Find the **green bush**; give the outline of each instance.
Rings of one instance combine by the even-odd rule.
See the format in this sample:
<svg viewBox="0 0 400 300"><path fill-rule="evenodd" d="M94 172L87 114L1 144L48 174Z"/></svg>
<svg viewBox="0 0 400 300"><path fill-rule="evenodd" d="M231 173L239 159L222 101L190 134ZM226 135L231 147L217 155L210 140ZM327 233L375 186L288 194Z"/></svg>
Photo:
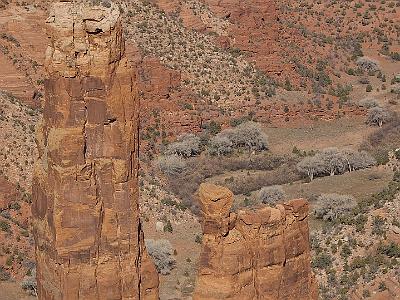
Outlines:
<svg viewBox="0 0 400 300"><path fill-rule="evenodd" d="M173 231L172 222L171 224L170 220L167 220L166 225L165 223L163 230L164 228L164 232L168 232L172 233Z"/></svg>
<svg viewBox="0 0 400 300"><path fill-rule="evenodd" d="M9 223L7 221L1 220L0 221L0 229L5 232L9 232L11 227Z"/></svg>
<svg viewBox="0 0 400 300"><path fill-rule="evenodd" d="M383 254L389 257L394 258L400 258L400 246L393 242L392 242L388 245L383 245L383 244L378 247L378 253Z"/></svg>
<svg viewBox="0 0 400 300"><path fill-rule="evenodd" d="M331 266L332 264L332 258L329 254L325 253L323 253L318 255L313 259L312 263L312 267L315 268L321 269L325 269Z"/></svg>

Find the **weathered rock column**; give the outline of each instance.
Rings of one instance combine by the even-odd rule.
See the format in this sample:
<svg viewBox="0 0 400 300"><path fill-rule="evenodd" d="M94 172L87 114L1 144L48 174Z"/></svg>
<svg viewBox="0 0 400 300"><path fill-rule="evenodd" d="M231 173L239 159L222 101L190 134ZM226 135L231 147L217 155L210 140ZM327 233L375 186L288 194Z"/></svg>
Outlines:
<svg viewBox="0 0 400 300"><path fill-rule="evenodd" d="M38 132L39 159L35 169L33 185L33 223L36 246L38 292L41 299L158 299L158 277L155 268L146 251L139 218L138 197L138 101L134 73L124 53L124 42L119 10L115 5L93 6L75 1L63 1L53 5L48 21L51 34L46 63L48 78L45 83L46 97L43 120Z"/></svg>
<svg viewBox="0 0 400 300"><path fill-rule="evenodd" d="M316 285L311 268L308 221L308 203L304 200L292 200L275 208L264 206L254 209L244 209L235 213L229 212L233 201L233 194L228 189L210 184L201 184L199 191L200 203L203 215L203 247L200 259L199 273L193 299L198 300L236 299L245 300L281 300L285 299L302 300L317 299Z"/></svg>

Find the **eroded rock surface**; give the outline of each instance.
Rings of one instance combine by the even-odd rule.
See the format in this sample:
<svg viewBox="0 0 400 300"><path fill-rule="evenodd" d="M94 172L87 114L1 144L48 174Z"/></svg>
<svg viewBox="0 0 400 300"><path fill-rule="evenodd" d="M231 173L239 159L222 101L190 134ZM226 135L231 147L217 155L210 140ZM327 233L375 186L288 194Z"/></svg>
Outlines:
<svg viewBox="0 0 400 300"><path fill-rule="evenodd" d="M91 6L73 1L64 1L53 5L48 21L51 32L51 40L46 55L48 78L45 83L46 96L43 121L38 131L39 160L35 168L33 183L33 223L36 245L37 275L39 299L158 299L158 277L153 263L146 252L139 218L138 199L138 100L134 72L129 62L124 55L125 50L119 11L115 5Z"/></svg>
<svg viewBox="0 0 400 300"><path fill-rule="evenodd" d="M267 300L292 299L317 299L316 284L311 270L308 219L308 203L302 199L290 201L274 208L264 206L257 209L243 209L234 213L230 211L233 200L233 193L225 188L210 184L202 184L199 190L199 196L203 217L202 225L203 229L203 247L200 259L200 266L194 299L263 299Z"/></svg>

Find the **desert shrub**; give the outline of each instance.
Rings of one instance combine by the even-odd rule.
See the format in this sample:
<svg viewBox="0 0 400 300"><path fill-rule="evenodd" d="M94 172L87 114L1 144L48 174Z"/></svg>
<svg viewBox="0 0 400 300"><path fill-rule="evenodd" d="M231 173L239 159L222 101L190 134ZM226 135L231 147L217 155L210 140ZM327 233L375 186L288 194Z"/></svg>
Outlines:
<svg viewBox="0 0 400 300"><path fill-rule="evenodd" d="M400 258L400 246L397 244L393 242L389 243L391 244L383 244L379 245L378 249L378 253L383 254L389 257L394 258Z"/></svg>
<svg viewBox="0 0 400 300"><path fill-rule="evenodd" d="M315 268L321 269L325 269L331 266L332 264L332 258L329 254L325 253L322 253L318 255L314 257L314 258L312 261L312 267Z"/></svg>
<svg viewBox="0 0 400 300"><path fill-rule="evenodd" d="M203 125L203 128L206 129L209 134L214 135L218 134L221 130L221 125L218 123L214 121L212 121L208 123Z"/></svg>
<svg viewBox="0 0 400 300"><path fill-rule="evenodd" d="M233 149L232 147L233 145L232 141L226 136L222 135L217 135L211 139L209 147L209 153L213 155L219 155L217 156L226 155L232 153Z"/></svg>
<svg viewBox="0 0 400 300"><path fill-rule="evenodd" d="M21 288L31 295L33 296L37 296L37 283L35 278L36 272L35 270L34 273L33 272L32 276L26 277L22 280L21 284Z"/></svg>
<svg viewBox="0 0 400 300"><path fill-rule="evenodd" d="M10 279L11 278L11 274L2 266L0 266L0 281L6 281Z"/></svg>
<svg viewBox="0 0 400 300"><path fill-rule="evenodd" d="M184 159L176 155L166 155L168 156L163 156L159 157L156 161L156 164L161 171L163 173L169 176L173 176L179 174L180 174L186 170L187 164Z"/></svg>
<svg viewBox="0 0 400 300"><path fill-rule="evenodd" d="M383 124L388 122L390 119L390 114L386 109L379 107L373 107L369 109L368 112L366 123L372 125L377 125L381 128Z"/></svg>
<svg viewBox="0 0 400 300"><path fill-rule="evenodd" d="M400 149L398 148L399 149L395 149L394 154L397 160L400 160Z"/></svg>
<svg viewBox="0 0 400 300"><path fill-rule="evenodd" d="M173 231L173 229L172 224L170 220L167 220L166 224L164 225L163 230L164 232L168 232L172 233Z"/></svg>
<svg viewBox="0 0 400 300"><path fill-rule="evenodd" d="M322 219L326 221L335 221L342 217L347 215L352 212L353 209L356 205L356 201L353 196L347 195L340 195L335 193L333 194L321 194L318 198L314 209L314 213L317 219Z"/></svg>
<svg viewBox="0 0 400 300"><path fill-rule="evenodd" d="M0 223L0 228L2 231L9 232L11 227L9 223L7 221L1 220Z"/></svg>
<svg viewBox="0 0 400 300"><path fill-rule="evenodd" d="M271 205L275 205L278 202L282 200L286 197L286 195L282 187L283 186L278 186L274 185L276 186L271 186L263 187L260 191L258 196L260 201L265 204Z"/></svg>
<svg viewBox="0 0 400 300"><path fill-rule="evenodd" d="M175 207L177 209L183 211L187 209L187 207L185 205L170 198L165 198L160 202L163 204L167 206Z"/></svg>
<svg viewBox="0 0 400 300"><path fill-rule="evenodd" d="M378 107L379 105L379 104L376 99L368 98L366 98L359 101L359 106L363 107L367 109L373 108L374 107Z"/></svg>
<svg viewBox="0 0 400 300"><path fill-rule="evenodd" d="M356 62L357 66L367 72L375 72L380 70L380 67L378 62L370 58L363 56L365 57L359 57Z"/></svg>
<svg viewBox="0 0 400 300"><path fill-rule="evenodd" d="M146 239L145 242L147 250L149 254L153 259L155 263L158 273L164 275L168 275L175 267L176 261L173 256L174 250L171 244L168 240L164 239L156 240L150 239Z"/></svg>
<svg viewBox="0 0 400 300"><path fill-rule="evenodd" d="M199 234L198 233L195 237L195 242L199 244L203 243L202 242L202 236Z"/></svg>
<svg viewBox="0 0 400 300"><path fill-rule="evenodd" d="M177 141L168 145L167 148L164 153L166 155L176 155L184 157L189 157L197 155L201 152L201 148L200 146L201 142L200 138L192 134L186 134L179 137L178 137Z"/></svg>

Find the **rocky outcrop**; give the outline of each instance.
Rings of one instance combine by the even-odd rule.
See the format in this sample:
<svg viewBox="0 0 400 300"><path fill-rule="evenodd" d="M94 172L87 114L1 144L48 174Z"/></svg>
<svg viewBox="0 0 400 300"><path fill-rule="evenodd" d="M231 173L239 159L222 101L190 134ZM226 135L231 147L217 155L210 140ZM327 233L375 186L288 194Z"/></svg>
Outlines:
<svg viewBox="0 0 400 300"><path fill-rule="evenodd" d="M308 220L308 203L303 200L294 200L278 205L274 208L264 206L257 209L243 209L234 213L230 211L233 200L233 193L225 188L210 184L202 184L199 190L200 205L203 213L203 247L200 259L200 266L196 289L193 298L197 300L204 299L266 299L270 300L289 299L317 299L316 287L311 269Z"/></svg>
<svg viewBox="0 0 400 300"><path fill-rule="evenodd" d="M39 160L35 168L33 183L33 223L37 264L38 299L158 299L158 277L154 266L145 249L144 240L139 218L138 197L138 102L135 73L124 53L125 49L118 6L113 5L91 6L75 1L63 1L53 5L48 21L51 33L51 40L46 55L46 66L49 78L45 82L46 96L43 121L38 131Z"/></svg>

